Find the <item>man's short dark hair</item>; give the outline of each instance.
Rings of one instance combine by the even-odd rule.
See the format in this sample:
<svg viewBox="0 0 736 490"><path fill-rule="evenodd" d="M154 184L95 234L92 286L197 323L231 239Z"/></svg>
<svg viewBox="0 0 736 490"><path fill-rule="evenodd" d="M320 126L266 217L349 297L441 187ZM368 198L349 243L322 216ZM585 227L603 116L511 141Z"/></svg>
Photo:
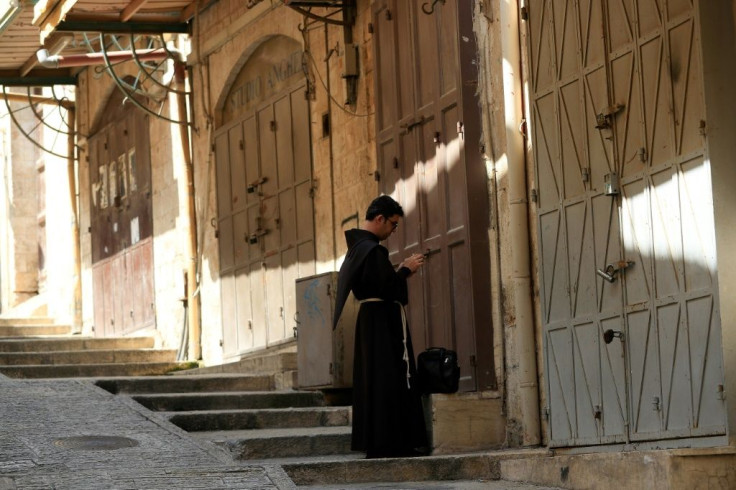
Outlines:
<svg viewBox="0 0 736 490"><path fill-rule="evenodd" d="M401 205L389 196L383 195L374 199L369 206L366 212L365 219L369 221L380 215L387 217L387 218L396 215L404 217L404 213Z"/></svg>

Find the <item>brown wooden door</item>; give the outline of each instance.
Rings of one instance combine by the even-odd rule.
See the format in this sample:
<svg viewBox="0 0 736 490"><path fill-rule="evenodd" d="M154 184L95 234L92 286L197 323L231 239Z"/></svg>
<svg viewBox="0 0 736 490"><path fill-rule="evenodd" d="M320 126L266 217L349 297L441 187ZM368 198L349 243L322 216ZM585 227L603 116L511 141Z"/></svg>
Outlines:
<svg viewBox="0 0 736 490"><path fill-rule="evenodd" d="M219 130L215 138L218 191L218 230L220 253L221 288L223 301L223 348L225 357L232 357L244 352L272 345L292 338L296 312L295 279L315 274L314 229L308 101L304 97L305 86L303 81L258 105L241 118Z"/></svg>
<svg viewBox="0 0 736 490"><path fill-rule="evenodd" d="M91 202L90 211L93 275L95 331L98 336L123 335L155 323L153 278L151 181L150 172L150 150L148 117L131 104L122 105L122 95L115 91L108 102L104 115L89 140L89 174Z"/></svg>
<svg viewBox="0 0 736 490"><path fill-rule="evenodd" d="M378 167L382 191L396 198L405 209L404 223L388 242L391 258L397 263L412 252L428 253L428 260L419 277L410 280L410 302L408 310L416 354L431 345L457 349L461 368L461 391L495 388L490 307L490 264L487 234L488 202L485 167L479 153L480 122L474 90L477 83L476 71L472 64L476 51L472 29L472 2L452 1L436 5L433 14L423 13L421 0L384 0L374 4L373 14L375 27Z"/></svg>

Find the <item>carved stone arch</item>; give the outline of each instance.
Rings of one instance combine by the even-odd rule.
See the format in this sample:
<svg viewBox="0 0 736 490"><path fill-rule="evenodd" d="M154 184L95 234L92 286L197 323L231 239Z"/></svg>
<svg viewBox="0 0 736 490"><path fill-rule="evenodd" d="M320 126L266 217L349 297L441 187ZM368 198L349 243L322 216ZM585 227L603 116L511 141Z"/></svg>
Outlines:
<svg viewBox="0 0 736 490"><path fill-rule="evenodd" d="M220 127L235 119L252 108L249 104L240 105L239 110L231 110L232 104L238 104L238 100L246 100L256 102L270 97L281 89L294 83L294 79L301 72L303 77L301 58L304 48L301 42L289 36L281 34L265 36L253 43L245 49L233 68L220 93L216 106L216 127ZM256 93L257 87L257 75L270 72L274 77L270 80L261 80L265 84L275 82L271 87L264 87L260 93ZM281 75L288 74L287 79L277 80L281 69Z"/></svg>

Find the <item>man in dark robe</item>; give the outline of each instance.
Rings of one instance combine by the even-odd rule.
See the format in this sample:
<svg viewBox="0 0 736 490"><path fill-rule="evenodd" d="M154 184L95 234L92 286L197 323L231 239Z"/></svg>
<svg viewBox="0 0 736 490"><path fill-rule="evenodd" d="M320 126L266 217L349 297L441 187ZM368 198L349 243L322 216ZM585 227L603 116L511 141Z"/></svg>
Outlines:
<svg viewBox="0 0 736 490"><path fill-rule="evenodd" d="M338 277L335 319L335 325L351 290L360 304L356 325L354 354L352 450L366 452L368 458L416 456L427 451L427 438L420 393L416 384L414 355L403 306L408 302L407 279L423 265L424 257L417 253L403 261L396 271L390 262L387 249L378 243L389 237L397 228L403 213L401 206L389 196L380 196L370 204L361 228L345 231L348 251Z"/></svg>

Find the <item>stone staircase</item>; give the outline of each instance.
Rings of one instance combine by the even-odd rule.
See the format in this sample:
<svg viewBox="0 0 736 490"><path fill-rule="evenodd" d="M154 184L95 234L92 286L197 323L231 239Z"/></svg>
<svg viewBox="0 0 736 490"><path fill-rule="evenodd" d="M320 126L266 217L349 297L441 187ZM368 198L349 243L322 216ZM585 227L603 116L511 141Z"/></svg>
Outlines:
<svg viewBox="0 0 736 490"><path fill-rule="evenodd" d="M0 374L13 378L57 378L80 377L158 375L192 367L191 363L176 362L176 350L154 349L154 339L150 337L99 338L71 335L71 326L54 324L50 319L42 318L8 319L0 318Z"/></svg>

